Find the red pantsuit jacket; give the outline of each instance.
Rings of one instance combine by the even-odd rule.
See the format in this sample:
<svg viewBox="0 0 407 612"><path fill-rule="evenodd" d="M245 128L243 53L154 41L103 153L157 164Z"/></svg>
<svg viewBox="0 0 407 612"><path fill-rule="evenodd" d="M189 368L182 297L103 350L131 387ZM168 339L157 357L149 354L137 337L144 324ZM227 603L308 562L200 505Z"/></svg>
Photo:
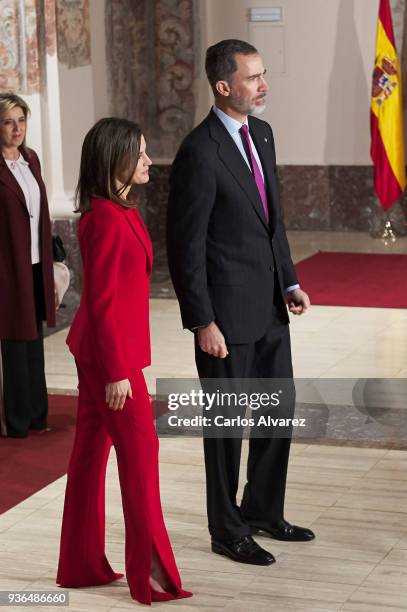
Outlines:
<svg viewBox="0 0 407 612"><path fill-rule="evenodd" d="M81 302L67 338L67 343L76 360L98 365L106 384L128 378L129 370L142 369L151 363L149 320L149 282L153 256L150 236L137 209L129 209L108 200L93 198L91 202L92 210L83 214L79 223L79 238L83 267L83 286Z"/></svg>

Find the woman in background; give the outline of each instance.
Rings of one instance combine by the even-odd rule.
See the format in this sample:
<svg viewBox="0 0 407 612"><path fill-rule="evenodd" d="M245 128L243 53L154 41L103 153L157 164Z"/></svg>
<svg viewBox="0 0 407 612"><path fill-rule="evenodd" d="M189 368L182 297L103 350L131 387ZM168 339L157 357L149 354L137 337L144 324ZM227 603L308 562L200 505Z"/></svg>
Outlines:
<svg viewBox="0 0 407 612"><path fill-rule="evenodd" d="M68 472L57 583L66 588L105 584L123 576L113 571L105 555L105 473L111 445L115 446L120 482L126 534L126 575L132 597L145 604L190 596L189 592L183 590L162 514L158 477L158 441L142 369L150 364L149 301L149 279L152 263L152 247L148 232L137 209L127 198L131 185L148 183L151 162L146 153L145 141L137 124L124 119L106 118L96 123L84 139L77 193L77 210L81 213L79 237L83 266L83 290L81 303L66 341L76 360L79 383L79 393L76 435Z"/></svg>
<svg viewBox="0 0 407 612"><path fill-rule="evenodd" d="M47 427L48 402L44 368L44 352L42 328L43 319L50 327L55 325L55 301L53 271L51 228L46 191L37 154L26 146L26 131L29 108L23 99L13 93L0 93L0 102L0 307L0 418L1 434L10 437L26 437L29 430L46 431Z"/></svg>

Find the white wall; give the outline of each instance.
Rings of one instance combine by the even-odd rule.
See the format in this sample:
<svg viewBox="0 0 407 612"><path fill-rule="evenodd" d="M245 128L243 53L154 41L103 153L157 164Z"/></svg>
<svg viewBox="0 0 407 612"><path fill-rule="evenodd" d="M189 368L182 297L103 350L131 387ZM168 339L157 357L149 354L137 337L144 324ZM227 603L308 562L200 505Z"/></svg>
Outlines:
<svg viewBox="0 0 407 612"><path fill-rule="evenodd" d="M84 137L95 121L108 114L107 75L105 45L104 0L90 0L91 48L91 65L70 69L59 63L59 74L62 132L63 165L64 177L64 189L67 194L71 194L75 189L78 177L81 147Z"/></svg>
<svg viewBox="0 0 407 612"><path fill-rule="evenodd" d="M60 104L61 116L62 148L64 183L64 191L69 194L73 192L77 184L81 148L84 137L87 132L95 121L94 104L94 96L92 74L92 66L87 66L70 69L59 63Z"/></svg>
<svg viewBox="0 0 407 612"><path fill-rule="evenodd" d="M105 30L105 0L90 0L90 15L91 37L92 69L92 73L94 100L94 113L95 121L101 118L109 115L109 110L107 88L107 74L106 53Z"/></svg>
<svg viewBox="0 0 407 612"><path fill-rule="evenodd" d="M206 47L224 38L240 38L257 44L269 73L268 80L270 88L268 105L263 117L272 124L276 139L279 164L370 164L369 105L378 9L378 0L277 0L271 3L260 0L202 0L206 7L207 20L206 37L202 37L202 65ZM256 36L250 41L248 9L256 6L278 6L282 8L285 64L285 74L273 73L273 45L276 39L270 29L270 36ZM210 90L201 88L197 120L205 117L212 100Z"/></svg>

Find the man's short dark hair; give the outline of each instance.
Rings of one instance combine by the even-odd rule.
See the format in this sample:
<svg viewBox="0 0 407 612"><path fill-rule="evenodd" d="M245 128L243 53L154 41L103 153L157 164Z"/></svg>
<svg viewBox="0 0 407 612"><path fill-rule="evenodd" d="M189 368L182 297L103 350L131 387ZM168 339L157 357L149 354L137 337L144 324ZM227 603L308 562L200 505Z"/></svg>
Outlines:
<svg viewBox="0 0 407 612"><path fill-rule="evenodd" d="M228 39L220 41L216 44L211 46L207 49L206 56L205 67L208 80L216 96L216 83L221 80L228 81L233 73L237 70L237 66L235 58L235 54L249 55L258 54L257 49L252 45L244 41L233 39Z"/></svg>

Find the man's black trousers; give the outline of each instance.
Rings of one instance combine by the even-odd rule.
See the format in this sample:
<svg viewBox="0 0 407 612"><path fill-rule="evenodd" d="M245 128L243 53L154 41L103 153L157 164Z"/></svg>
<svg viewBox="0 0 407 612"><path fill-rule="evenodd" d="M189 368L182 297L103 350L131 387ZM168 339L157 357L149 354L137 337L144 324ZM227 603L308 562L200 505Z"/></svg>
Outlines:
<svg viewBox="0 0 407 612"><path fill-rule="evenodd" d="M238 488L242 440L241 433L232 437L220 437L204 436L204 445L206 476L208 525L211 536L215 539L235 539L251 533L249 525L251 521L265 527L283 518L286 482L291 436L282 438L276 433L262 437L250 436L247 470L247 479L240 508L236 499ZM289 328L281 311L283 305L273 305L273 314L271 322L264 336L256 342L248 344L227 344L229 355L224 359L216 358L202 351L199 347L195 332L195 356L198 373L204 390L214 390L215 381L207 382L202 379L231 379L231 389L233 385L233 379L288 379L292 381L293 376ZM246 409L240 409L243 416Z"/></svg>

